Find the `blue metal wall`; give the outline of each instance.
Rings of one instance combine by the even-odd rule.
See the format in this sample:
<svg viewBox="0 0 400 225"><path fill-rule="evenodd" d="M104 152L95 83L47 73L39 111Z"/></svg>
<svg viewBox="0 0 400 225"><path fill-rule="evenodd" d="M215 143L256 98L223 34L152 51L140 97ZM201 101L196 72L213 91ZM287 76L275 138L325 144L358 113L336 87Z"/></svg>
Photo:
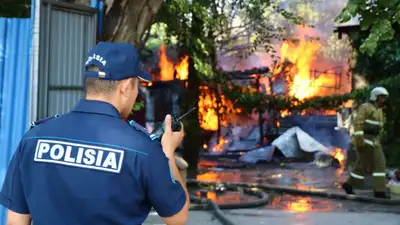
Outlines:
<svg viewBox="0 0 400 225"><path fill-rule="evenodd" d="M0 188L2 184L10 160L20 139L28 127L28 113L30 82L30 57L32 38L31 19L0 18ZM0 205L0 225L5 225L6 211Z"/></svg>

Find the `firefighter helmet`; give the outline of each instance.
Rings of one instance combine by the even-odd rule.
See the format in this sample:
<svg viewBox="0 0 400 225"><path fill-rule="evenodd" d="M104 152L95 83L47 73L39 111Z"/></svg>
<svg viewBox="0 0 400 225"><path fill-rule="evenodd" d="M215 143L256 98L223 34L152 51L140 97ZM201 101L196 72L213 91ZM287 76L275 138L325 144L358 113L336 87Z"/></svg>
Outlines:
<svg viewBox="0 0 400 225"><path fill-rule="evenodd" d="M379 95L383 95L387 97L389 96L389 94L387 90L383 87L376 87L371 91L370 96L370 100L372 101L376 101Z"/></svg>

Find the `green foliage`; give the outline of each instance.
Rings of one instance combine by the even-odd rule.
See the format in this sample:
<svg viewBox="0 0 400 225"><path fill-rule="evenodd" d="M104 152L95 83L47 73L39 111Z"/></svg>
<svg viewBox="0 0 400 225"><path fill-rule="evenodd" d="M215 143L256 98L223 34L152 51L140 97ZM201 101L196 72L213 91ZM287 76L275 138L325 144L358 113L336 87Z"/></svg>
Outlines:
<svg viewBox="0 0 400 225"><path fill-rule="evenodd" d="M22 18L29 18L30 16L31 1L29 0L11 0L7 1L4 1L6 2L0 4L0 17Z"/></svg>
<svg viewBox="0 0 400 225"><path fill-rule="evenodd" d="M157 51L162 43L176 45L178 40L177 40L176 36L170 35L166 32L169 32L167 24L163 23L156 23L151 26L150 31L151 38L147 41L146 42L146 48L152 51Z"/></svg>
<svg viewBox="0 0 400 225"><path fill-rule="evenodd" d="M395 31L400 29L400 0L387 0L369 1L349 0L346 6L336 18L336 22L344 23L349 21L356 16L361 16L360 27L362 31L367 31L368 34L363 41L359 48L359 52L368 54L370 56L374 55L379 45L386 41L394 39Z"/></svg>
<svg viewBox="0 0 400 225"><path fill-rule="evenodd" d="M400 68L400 36L396 35L397 37L393 39L380 44L375 51L374 55L370 56L367 54L362 53L359 49L362 44L363 40L368 34L366 31L355 33L350 35L350 38L355 48L356 64L352 70L356 73L361 74L366 77L369 82L373 83L377 82L382 79L397 75Z"/></svg>
<svg viewBox="0 0 400 225"><path fill-rule="evenodd" d="M144 101L136 101L132 109L132 112L136 111L140 111L145 105Z"/></svg>

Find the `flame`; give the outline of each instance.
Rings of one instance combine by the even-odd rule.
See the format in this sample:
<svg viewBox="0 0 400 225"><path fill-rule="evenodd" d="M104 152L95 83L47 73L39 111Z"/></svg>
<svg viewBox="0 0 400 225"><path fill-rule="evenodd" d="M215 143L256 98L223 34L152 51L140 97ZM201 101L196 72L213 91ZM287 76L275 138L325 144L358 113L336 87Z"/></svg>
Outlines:
<svg viewBox="0 0 400 225"><path fill-rule="evenodd" d="M216 193L214 192L207 192L207 199L214 201L218 200L217 199Z"/></svg>
<svg viewBox="0 0 400 225"><path fill-rule="evenodd" d="M293 96L300 100L304 100L311 97L333 94L325 90L328 87L334 87L336 83L336 76L329 73L324 73L318 74L318 76L313 78L311 75L312 64L316 61L318 53L321 47L321 43L314 41L310 41L302 40L297 44L287 41L283 42L281 49L281 60L279 65L273 70L274 74L280 74L285 67L285 72L291 76L291 80L289 83L289 96ZM291 62L291 66L284 67L285 62Z"/></svg>
<svg viewBox="0 0 400 225"><path fill-rule="evenodd" d="M205 130L211 130L215 131L218 130L218 117L216 107L217 109L217 100L215 94L216 93L210 93L209 88L206 86L200 86L200 94L198 103L199 113L199 117L200 127L204 129Z"/></svg>
<svg viewBox="0 0 400 225"><path fill-rule="evenodd" d="M228 140L226 140L221 137L218 140L218 142L212 149L213 152L223 152L224 148L223 150L224 144L225 146L228 142Z"/></svg>
<svg viewBox="0 0 400 225"><path fill-rule="evenodd" d="M219 181L220 179L219 175L216 173L205 173L201 174L197 174L196 179L202 181L208 181L212 182Z"/></svg>
<svg viewBox="0 0 400 225"><path fill-rule="evenodd" d="M233 115L236 113L240 113L242 109L234 109L232 102L226 99L224 95L219 95L220 103L217 103L217 100L215 92L211 91L208 86L200 86L200 94L198 104L199 112L198 116L201 128L205 130L217 131L219 127L219 123L222 126L227 126L228 120L226 113ZM211 148L211 151L216 152L223 152L225 145L229 142L226 140L219 136L217 144ZM203 147L204 149L208 149L208 145L204 144Z"/></svg>
<svg viewBox="0 0 400 225"><path fill-rule="evenodd" d="M279 64L272 69L272 73L276 75L272 80L277 79L285 79L287 86L287 95L296 98L301 101L318 96L326 96L334 94L337 86L337 76L334 71L328 71L320 72L312 69L318 64L317 56L322 45L319 42L302 38L297 44L289 41L283 41L280 51L281 58ZM281 118L286 117L292 113L287 110L281 111ZM335 115L334 110L326 110L322 113L325 115ZM260 81L266 86L271 86L268 81ZM302 111L301 115L307 114L307 111Z"/></svg>
<svg viewBox="0 0 400 225"><path fill-rule="evenodd" d="M175 70L176 72L176 78L180 80L186 80L188 79L189 71L189 56L186 56L182 57L180 61L174 66L173 62L170 61L167 56L166 52L166 48L165 44L161 44L160 49L158 53L159 57L159 63L158 63L160 70L160 75L157 79L156 77L155 80L166 81L174 80L175 78Z"/></svg>
<svg viewBox="0 0 400 225"><path fill-rule="evenodd" d="M332 110L326 109L328 110L324 110L323 114L324 112L324 115L336 115L337 113L337 111L336 110Z"/></svg>
<svg viewBox="0 0 400 225"><path fill-rule="evenodd" d="M291 114L292 113L288 110L283 110L282 112L281 110L280 116L283 118Z"/></svg>
<svg viewBox="0 0 400 225"><path fill-rule="evenodd" d="M188 79L189 61L188 62L189 57L188 56L184 56L180 62L175 66L175 69L177 73L177 79L182 80L186 80Z"/></svg>
<svg viewBox="0 0 400 225"><path fill-rule="evenodd" d="M303 198L298 200L297 201L288 203L287 208L288 211L297 212L306 212L311 210L312 209L311 205L308 200L307 198Z"/></svg>
<svg viewBox="0 0 400 225"><path fill-rule="evenodd" d="M159 51L159 60L160 76L160 80L166 81L175 79L174 78L174 66L172 62L170 62L166 54L166 46L163 44L162 44Z"/></svg>
<svg viewBox="0 0 400 225"><path fill-rule="evenodd" d="M342 149L340 148L335 148L335 149L332 154L333 157L337 159L340 163L342 166L344 163L345 156Z"/></svg>
<svg viewBox="0 0 400 225"><path fill-rule="evenodd" d="M220 103L217 102L217 98L215 92L211 90L208 86L199 86L200 92L199 100L198 102L199 114L198 116L201 128L205 130L216 131L219 127L219 122L221 126L227 126L228 120L227 114L233 114L242 112L240 108L236 109L233 107L233 103L229 100L223 95L219 95Z"/></svg>

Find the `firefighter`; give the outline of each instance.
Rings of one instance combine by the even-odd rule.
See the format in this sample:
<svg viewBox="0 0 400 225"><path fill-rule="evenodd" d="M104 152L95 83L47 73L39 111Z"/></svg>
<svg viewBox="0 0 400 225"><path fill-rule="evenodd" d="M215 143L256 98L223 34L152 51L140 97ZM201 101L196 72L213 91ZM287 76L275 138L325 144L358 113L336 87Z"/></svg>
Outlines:
<svg viewBox="0 0 400 225"><path fill-rule="evenodd" d="M357 159L353 168L352 169L346 182L342 184L342 187L347 194L355 194L352 187L357 188L364 184L364 175L372 169L373 185L374 197L379 198L391 198L386 193L386 163L383 151L380 142L380 138L383 132L383 125L385 121L384 114L382 109L389 94L385 88L381 87L376 87L371 92L369 101L363 104L358 108L357 113L353 122L354 130L352 140L357 152Z"/></svg>
<svg viewBox="0 0 400 225"><path fill-rule="evenodd" d="M358 107L362 104L359 101L355 100L353 100L352 104L351 113L349 117L344 123L344 127L347 131L350 137L350 142L347 151L347 159L346 164L347 168L351 168L353 167L356 160L356 151L354 145L354 122L353 122L357 112Z"/></svg>

